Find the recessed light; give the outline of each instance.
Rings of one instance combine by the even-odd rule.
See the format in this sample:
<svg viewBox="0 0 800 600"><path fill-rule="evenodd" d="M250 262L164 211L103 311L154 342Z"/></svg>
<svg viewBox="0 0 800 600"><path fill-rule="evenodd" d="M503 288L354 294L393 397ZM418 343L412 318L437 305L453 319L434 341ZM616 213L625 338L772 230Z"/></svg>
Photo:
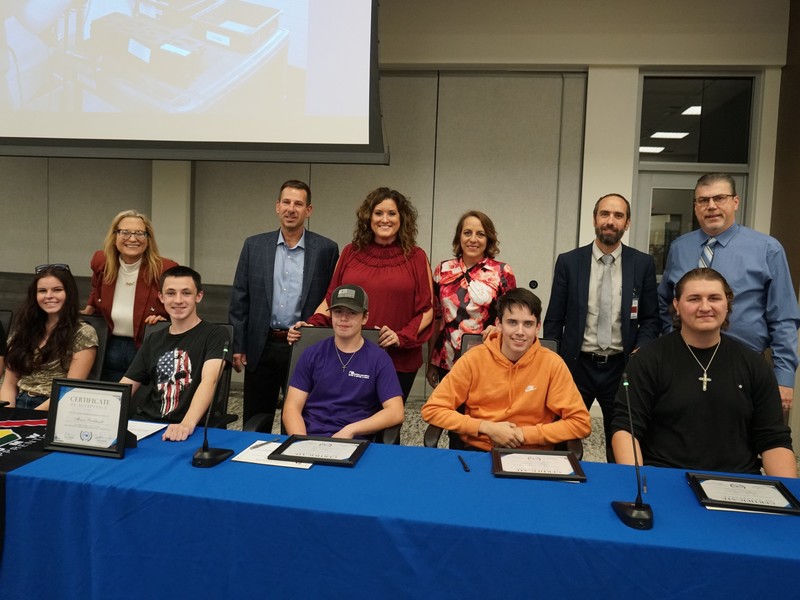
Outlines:
<svg viewBox="0 0 800 600"><path fill-rule="evenodd" d="M684 110L681 114L683 115L692 116L697 115L701 115L702 106L698 105L693 105L695 106L691 106Z"/></svg>
<svg viewBox="0 0 800 600"><path fill-rule="evenodd" d="M662 131L653 133L650 138L661 139L682 139L688 136L690 134L687 132L665 132Z"/></svg>
<svg viewBox="0 0 800 600"><path fill-rule="evenodd" d="M648 153L655 154L660 153L664 151L665 147L661 146L639 146L639 153Z"/></svg>

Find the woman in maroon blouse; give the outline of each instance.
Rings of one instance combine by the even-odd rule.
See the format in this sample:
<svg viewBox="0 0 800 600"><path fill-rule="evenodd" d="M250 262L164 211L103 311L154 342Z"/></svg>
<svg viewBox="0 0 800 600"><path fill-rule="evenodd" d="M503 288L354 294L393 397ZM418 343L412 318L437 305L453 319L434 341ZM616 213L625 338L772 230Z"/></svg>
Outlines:
<svg viewBox="0 0 800 600"><path fill-rule="evenodd" d="M344 248L329 286L326 298L307 323L311 325L330 325L328 302L334 289L344 284L360 285L367 293L369 300L368 320L366 326L380 329L379 344L386 349L392 359L400 381L404 403L408 396L416 374L422 363L422 345L430 338L433 315L432 302L432 282L430 268L425 252L416 245L417 225L417 212L407 198L397 191L382 187L370 192L357 211L357 221L352 243ZM298 337L295 329L289 335L290 342Z"/></svg>

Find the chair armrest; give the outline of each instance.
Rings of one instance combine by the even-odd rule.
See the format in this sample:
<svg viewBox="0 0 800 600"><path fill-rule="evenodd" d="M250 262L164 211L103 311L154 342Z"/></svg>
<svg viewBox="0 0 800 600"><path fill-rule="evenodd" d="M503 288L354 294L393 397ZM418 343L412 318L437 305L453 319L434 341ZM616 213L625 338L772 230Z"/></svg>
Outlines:
<svg viewBox="0 0 800 600"><path fill-rule="evenodd" d="M559 443L554 447L558 450L565 450L571 452L579 461L583 460L583 445L580 439L567 440L569 441Z"/></svg>
<svg viewBox="0 0 800 600"><path fill-rule="evenodd" d="M242 431L259 432L271 433L273 422L275 417L274 413L259 413L254 415L243 424Z"/></svg>
<svg viewBox="0 0 800 600"><path fill-rule="evenodd" d="M443 430L442 428L432 425L428 425L424 433L423 443L424 447L434 448L438 447L439 440L442 434Z"/></svg>
<svg viewBox="0 0 800 600"><path fill-rule="evenodd" d="M212 413L209 423L209 428L214 428L227 429L227 426L235 422L239 419L238 415L234 414L225 414L218 416Z"/></svg>
<svg viewBox="0 0 800 600"><path fill-rule="evenodd" d="M380 439L381 443L388 445L399 445L400 439L401 424L400 424L387 428L382 431L380 435Z"/></svg>
<svg viewBox="0 0 800 600"><path fill-rule="evenodd" d="M576 457L579 461L583 460L584 450L582 442L579 438L575 440L569 440L567 443L568 448Z"/></svg>

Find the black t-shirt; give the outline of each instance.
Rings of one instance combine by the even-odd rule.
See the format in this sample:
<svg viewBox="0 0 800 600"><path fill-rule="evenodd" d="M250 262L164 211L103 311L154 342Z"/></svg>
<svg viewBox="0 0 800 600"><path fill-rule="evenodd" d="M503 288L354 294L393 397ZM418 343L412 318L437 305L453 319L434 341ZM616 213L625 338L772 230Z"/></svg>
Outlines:
<svg viewBox="0 0 800 600"><path fill-rule="evenodd" d="M641 445L644 465L732 472L759 473L758 454L775 447L792 447L788 428L783 423L778 386L771 368L761 356L723 334L716 356L713 348L693 350L698 359L707 369L707 389L703 392L703 371L691 354L677 330L649 344L631 357L627 369L634 429ZM630 431L624 391L621 385L616 398L612 429Z"/></svg>
<svg viewBox="0 0 800 600"><path fill-rule="evenodd" d="M177 423L183 419L200 382L203 365L208 360L222 358L228 335L223 327L203 320L189 331L176 335L170 334L168 328L154 333L146 338L125 376L143 384L153 383L148 397L139 408L139 412L148 419Z"/></svg>

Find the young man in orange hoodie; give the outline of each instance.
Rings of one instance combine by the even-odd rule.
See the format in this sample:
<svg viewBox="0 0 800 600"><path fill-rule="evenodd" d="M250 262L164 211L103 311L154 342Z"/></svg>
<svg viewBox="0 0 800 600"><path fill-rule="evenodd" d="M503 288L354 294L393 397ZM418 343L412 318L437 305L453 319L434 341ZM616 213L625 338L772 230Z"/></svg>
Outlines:
<svg viewBox="0 0 800 600"><path fill-rule="evenodd" d="M537 339L542 309L540 299L527 289L515 288L497 300L497 329L485 341L462 356L432 394L422 409L423 419L430 424L458 433L468 448L488 451L494 447L536 449L550 449L559 442L587 437L591 431L590 417L580 394L564 361L555 353L541 346ZM465 403L464 415L456 410Z"/></svg>

